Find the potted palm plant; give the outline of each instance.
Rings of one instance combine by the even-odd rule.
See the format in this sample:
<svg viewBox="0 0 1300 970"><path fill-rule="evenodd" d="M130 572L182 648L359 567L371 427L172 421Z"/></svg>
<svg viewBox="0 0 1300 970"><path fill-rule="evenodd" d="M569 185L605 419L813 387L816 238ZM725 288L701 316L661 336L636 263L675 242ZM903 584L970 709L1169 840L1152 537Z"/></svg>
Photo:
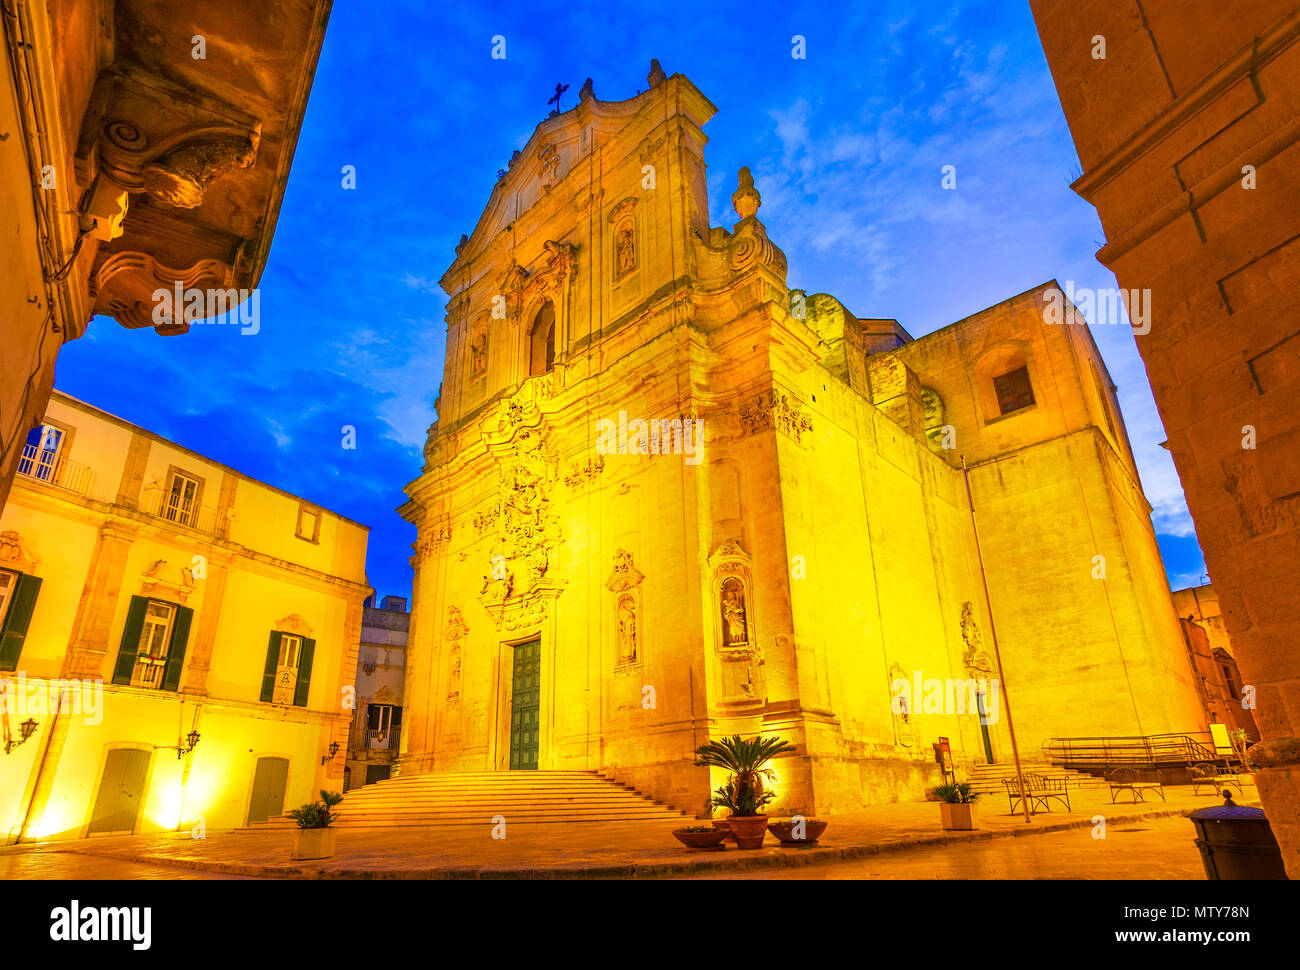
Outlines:
<svg viewBox="0 0 1300 970"><path fill-rule="evenodd" d="M309 803L290 811L290 815L298 823L298 828L294 830L291 847L291 859L296 860L308 860L329 858L334 855L336 844L336 831L329 827L339 814L332 810L344 799L341 793L320 790L320 801Z"/></svg>
<svg viewBox="0 0 1300 970"><path fill-rule="evenodd" d="M736 735L710 741L696 749L697 765L722 768L731 773L728 781L717 789L711 800L711 806L728 809L731 813L728 819L729 827L740 849L760 848L766 834L767 816L760 810L776 796L763 784L772 780L774 772L765 766L777 754L794 751L795 747L778 738L745 738Z"/></svg>
<svg viewBox="0 0 1300 970"><path fill-rule="evenodd" d="M942 826L945 830L973 830L977 828L977 819L976 802L981 795L977 792L972 792L969 782L952 782L933 788L933 794L940 802Z"/></svg>

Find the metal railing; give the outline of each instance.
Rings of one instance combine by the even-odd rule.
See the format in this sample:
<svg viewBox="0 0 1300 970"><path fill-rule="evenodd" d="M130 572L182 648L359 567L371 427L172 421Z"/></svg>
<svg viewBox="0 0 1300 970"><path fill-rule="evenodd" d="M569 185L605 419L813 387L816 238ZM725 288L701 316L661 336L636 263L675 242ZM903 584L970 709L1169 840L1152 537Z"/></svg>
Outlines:
<svg viewBox="0 0 1300 970"><path fill-rule="evenodd" d="M17 473L29 479L38 481L88 497L94 497L96 478L92 469L80 463L73 462L35 445L25 445L17 467Z"/></svg>
<svg viewBox="0 0 1300 970"><path fill-rule="evenodd" d="M211 507L202 507L186 509L182 507L175 507L169 503L169 495L167 491L159 491L146 505L147 512L158 517L205 533L216 534L219 520L217 510Z"/></svg>
<svg viewBox="0 0 1300 970"><path fill-rule="evenodd" d="M367 729L365 747L370 750L398 750L400 746L400 728L384 731L381 739L381 731Z"/></svg>
<svg viewBox="0 0 1300 970"><path fill-rule="evenodd" d="M1204 762L1232 761L1231 757L1218 753L1209 733L1194 733L1141 736L1053 738L1043 742L1041 751L1053 763L1070 766L1082 765L1127 766L1153 768L1182 766Z"/></svg>

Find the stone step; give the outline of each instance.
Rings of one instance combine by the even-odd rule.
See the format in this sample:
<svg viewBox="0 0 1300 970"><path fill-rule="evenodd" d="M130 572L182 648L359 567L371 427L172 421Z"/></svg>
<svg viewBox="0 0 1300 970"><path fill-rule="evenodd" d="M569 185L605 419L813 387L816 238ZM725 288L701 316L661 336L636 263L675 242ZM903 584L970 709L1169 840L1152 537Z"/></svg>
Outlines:
<svg viewBox="0 0 1300 970"><path fill-rule="evenodd" d="M419 826L492 824L493 816L504 815L508 824L564 822L654 820L679 822L690 817L646 796L635 789L592 772L572 771L436 773L393 777L346 793L334 826L342 828L384 828L396 825ZM296 824L288 814L253 824L242 831L293 828Z"/></svg>

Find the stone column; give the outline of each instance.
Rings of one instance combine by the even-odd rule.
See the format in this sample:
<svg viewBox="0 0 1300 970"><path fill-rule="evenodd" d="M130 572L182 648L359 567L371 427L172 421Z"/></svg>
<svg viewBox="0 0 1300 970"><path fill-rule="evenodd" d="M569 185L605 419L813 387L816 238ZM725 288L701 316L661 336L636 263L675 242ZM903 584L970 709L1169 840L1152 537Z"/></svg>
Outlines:
<svg viewBox="0 0 1300 970"><path fill-rule="evenodd" d="M74 622L74 632L64 664L63 677L94 679L104 677L104 658L111 648L109 636L114 614L121 594L128 556L137 531L120 523L108 522L101 527Z"/></svg>

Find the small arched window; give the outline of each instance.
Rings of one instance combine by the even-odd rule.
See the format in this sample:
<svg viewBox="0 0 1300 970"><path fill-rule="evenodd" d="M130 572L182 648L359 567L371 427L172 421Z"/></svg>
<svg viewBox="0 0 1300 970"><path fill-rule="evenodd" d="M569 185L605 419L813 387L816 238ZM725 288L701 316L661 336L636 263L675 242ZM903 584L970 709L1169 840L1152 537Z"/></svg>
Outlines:
<svg viewBox="0 0 1300 970"><path fill-rule="evenodd" d="M555 312L552 304L548 301L536 314L530 333L530 361L529 376L536 376L550 372L554 365Z"/></svg>

